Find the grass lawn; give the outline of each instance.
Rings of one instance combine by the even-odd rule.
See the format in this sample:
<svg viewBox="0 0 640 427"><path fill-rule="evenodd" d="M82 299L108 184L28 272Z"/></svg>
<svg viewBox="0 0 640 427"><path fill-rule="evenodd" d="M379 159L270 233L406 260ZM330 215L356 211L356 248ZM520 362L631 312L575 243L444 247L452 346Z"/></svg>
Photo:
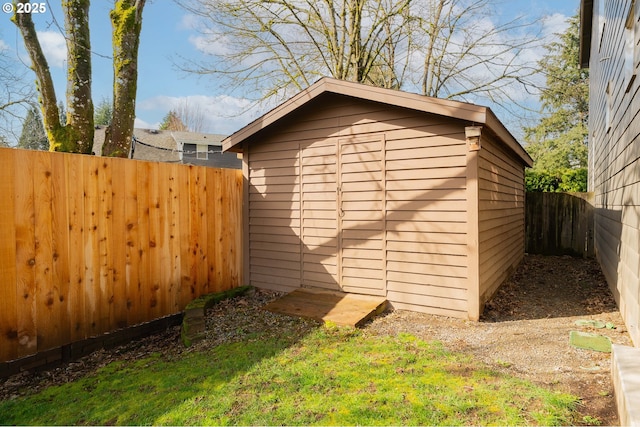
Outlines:
<svg viewBox="0 0 640 427"><path fill-rule="evenodd" d="M0 403L0 424L37 425L117 424L136 425L482 425L551 425L575 423L577 399L573 396L550 391L527 382L497 373L467 356L448 352L438 343L426 342L409 335L394 337L373 336L359 330L330 327L320 327L303 337L259 337L202 351L195 351L172 358L158 354L133 362L113 362L92 375L64 385L52 387L34 395Z"/></svg>

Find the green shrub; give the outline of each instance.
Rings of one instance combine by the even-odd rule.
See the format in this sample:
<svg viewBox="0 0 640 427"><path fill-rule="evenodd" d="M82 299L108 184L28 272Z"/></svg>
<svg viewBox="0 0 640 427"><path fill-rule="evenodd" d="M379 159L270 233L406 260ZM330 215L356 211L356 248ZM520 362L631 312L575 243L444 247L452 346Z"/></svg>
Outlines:
<svg viewBox="0 0 640 427"><path fill-rule="evenodd" d="M527 170L525 176L525 186L527 192L583 192L587 191L587 168L577 168L575 169L567 169L555 172L545 171Z"/></svg>

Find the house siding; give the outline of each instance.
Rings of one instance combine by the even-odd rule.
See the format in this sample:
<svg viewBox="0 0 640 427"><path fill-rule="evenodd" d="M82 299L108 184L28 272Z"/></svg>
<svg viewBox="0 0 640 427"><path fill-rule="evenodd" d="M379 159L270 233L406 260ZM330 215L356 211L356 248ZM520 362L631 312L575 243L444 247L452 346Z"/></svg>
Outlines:
<svg viewBox="0 0 640 427"><path fill-rule="evenodd" d="M590 165L590 185L595 197L595 250L606 278L615 297L630 334L636 346L640 345L640 131L640 97L638 79L632 80L625 69L625 24L631 4L631 0L619 1L604 2L604 17L599 17L600 3L595 1L590 60L590 143L589 147ZM640 7L637 3L634 15L634 45L633 73L638 74L640 32L639 15ZM600 33L599 19L604 19L604 34Z"/></svg>
<svg viewBox="0 0 640 427"><path fill-rule="evenodd" d="M524 171L521 163L514 156L507 152L491 137L483 138L478 164L478 202L479 264L479 301L481 308L491 297L502 283L507 279L523 258L524 254L524 231L525 227L524 208L525 195L524 186Z"/></svg>

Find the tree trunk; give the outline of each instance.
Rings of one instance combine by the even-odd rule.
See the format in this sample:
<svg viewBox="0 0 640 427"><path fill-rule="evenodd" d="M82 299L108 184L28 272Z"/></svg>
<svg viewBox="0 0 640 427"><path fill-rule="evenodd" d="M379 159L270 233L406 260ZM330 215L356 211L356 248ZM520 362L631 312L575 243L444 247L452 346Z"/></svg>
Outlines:
<svg viewBox="0 0 640 427"><path fill-rule="evenodd" d="M63 3L66 30L67 34L68 60L67 78L68 82L67 102L68 106L67 124L63 125L60 121L58 105L48 63L44 55L30 14L22 14L14 13L12 20L20 30L36 76L37 84L40 94L39 101L43 114L43 120L51 151L59 151L81 153L90 153L93 145L93 105L91 97L91 66L88 16L89 0L76 0ZM20 3L29 3L29 0L20 0Z"/></svg>
<svg viewBox="0 0 640 427"><path fill-rule="evenodd" d="M135 116L135 105L137 85L137 59L142 19L142 11L146 0L117 0L111 14L111 18L113 30L113 58L114 70L113 115L111 124L108 130L101 155L115 157L128 157L131 146Z"/></svg>
<svg viewBox="0 0 640 427"><path fill-rule="evenodd" d="M85 153L91 153L94 140L94 110L92 97L91 52L89 22L89 0L62 1L65 20L65 26L68 64L67 73L67 91L66 95L67 105L67 142L76 152Z"/></svg>

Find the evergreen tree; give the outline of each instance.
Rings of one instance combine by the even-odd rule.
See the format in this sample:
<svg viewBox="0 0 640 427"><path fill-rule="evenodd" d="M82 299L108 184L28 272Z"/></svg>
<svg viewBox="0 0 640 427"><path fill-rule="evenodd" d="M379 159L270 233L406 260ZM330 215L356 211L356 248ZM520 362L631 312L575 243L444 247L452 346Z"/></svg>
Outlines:
<svg viewBox="0 0 640 427"><path fill-rule="evenodd" d="M111 101L105 98L104 97L100 103L97 106L94 113L94 125L106 126L110 125L112 120L112 114L113 110Z"/></svg>
<svg viewBox="0 0 640 427"><path fill-rule="evenodd" d="M37 108L33 107L28 112L23 124L22 132L17 145L21 148L36 150L48 150L49 146L49 142L46 135L41 116Z"/></svg>
<svg viewBox="0 0 640 427"><path fill-rule="evenodd" d="M1 135L0 136L0 147L9 147L9 144L5 136Z"/></svg>
<svg viewBox="0 0 640 427"><path fill-rule="evenodd" d="M163 120L159 127L160 130L185 131L189 130L175 110L170 110L167 114L163 119Z"/></svg>
<svg viewBox="0 0 640 427"><path fill-rule="evenodd" d="M535 126L525 129L526 148L534 161L534 171L560 176L569 170L587 167L588 116L589 70L579 68L579 18L577 15L569 19L569 27L558 39L547 46L548 52L538 64L546 76L546 85L541 92L541 97L543 118Z"/></svg>

